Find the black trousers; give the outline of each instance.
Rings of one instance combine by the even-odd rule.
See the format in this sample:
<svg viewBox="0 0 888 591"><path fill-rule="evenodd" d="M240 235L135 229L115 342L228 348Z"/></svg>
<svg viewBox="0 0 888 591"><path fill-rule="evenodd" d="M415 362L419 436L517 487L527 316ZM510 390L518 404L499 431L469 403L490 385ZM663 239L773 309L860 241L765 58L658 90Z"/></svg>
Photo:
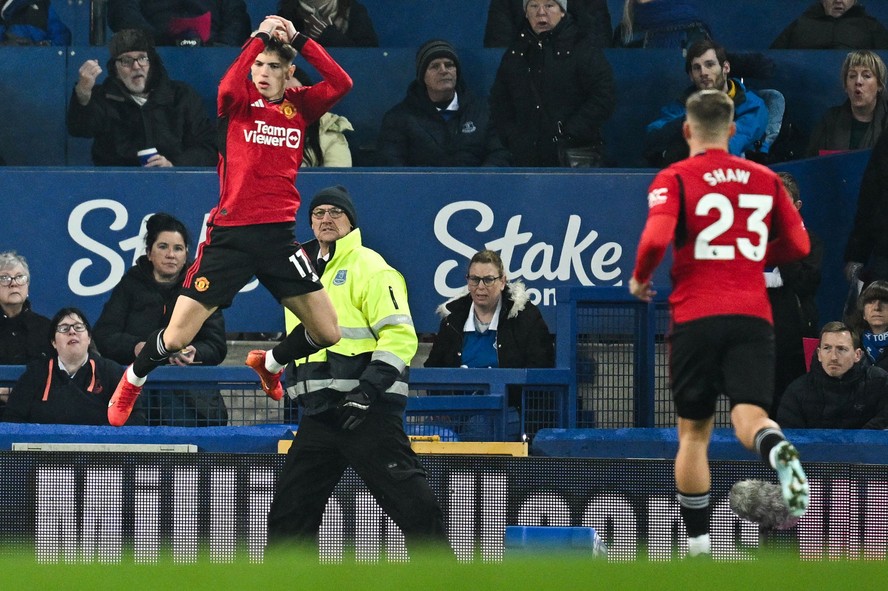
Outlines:
<svg viewBox="0 0 888 591"><path fill-rule="evenodd" d="M404 431L401 417L372 413L355 430L347 431L340 428L334 412L315 416L303 416L281 473L268 517L268 546L287 544L316 544L324 510L334 489L347 467L351 466L362 479L383 510L396 524L404 535L408 550L447 544L441 509L429 485L424 468L415 454Z"/></svg>

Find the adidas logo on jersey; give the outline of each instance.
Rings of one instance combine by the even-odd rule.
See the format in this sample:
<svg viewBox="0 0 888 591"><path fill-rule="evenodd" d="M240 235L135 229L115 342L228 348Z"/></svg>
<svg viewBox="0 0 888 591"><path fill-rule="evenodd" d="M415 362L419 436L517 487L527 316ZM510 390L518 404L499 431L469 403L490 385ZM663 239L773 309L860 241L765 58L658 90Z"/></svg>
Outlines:
<svg viewBox="0 0 888 591"><path fill-rule="evenodd" d="M254 102L249 106L262 108L266 107L262 99L258 99L258 100Z"/></svg>

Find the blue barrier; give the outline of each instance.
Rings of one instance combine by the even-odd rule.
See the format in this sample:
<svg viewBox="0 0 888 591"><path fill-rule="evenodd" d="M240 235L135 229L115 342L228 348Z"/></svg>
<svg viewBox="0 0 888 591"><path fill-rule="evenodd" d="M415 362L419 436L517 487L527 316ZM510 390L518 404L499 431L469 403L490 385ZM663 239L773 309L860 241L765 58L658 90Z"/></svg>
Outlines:
<svg viewBox="0 0 888 591"><path fill-rule="evenodd" d="M626 428L622 429L545 429L538 432L533 442L532 454L540 456L579 458L616 458L669 459L674 457L678 446L676 428ZM804 462L853 463L884 465L888 463L888 431L858 430L787 430L785 435L797 446ZM757 460L757 455L745 449L737 440L731 428L715 428L709 450L709 458L714 461L737 460Z"/></svg>

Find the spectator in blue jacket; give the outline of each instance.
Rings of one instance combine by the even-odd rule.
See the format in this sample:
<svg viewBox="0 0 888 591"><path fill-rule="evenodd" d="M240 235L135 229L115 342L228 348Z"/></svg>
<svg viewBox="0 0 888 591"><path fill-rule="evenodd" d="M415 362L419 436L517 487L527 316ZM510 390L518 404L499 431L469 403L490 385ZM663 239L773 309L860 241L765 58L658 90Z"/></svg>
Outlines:
<svg viewBox="0 0 888 591"><path fill-rule="evenodd" d="M63 46L71 44L71 33L67 26L61 21L48 0L9 0L0 4L0 45L47 45Z"/></svg>
<svg viewBox="0 0 888 591"><path fill-rule="evenodd" d="M651 166L666 166L688 157L688 147L682 135L682 124L686 116L685 99L696 90L717 89L727 93L734 101L736 131L729 141L729 153L739 156L755 149L756 143L762 140L767 130L769 114L766 104L758 95L747 89L738 78L729 78L731 66L724 48L710 40L702 40L689 47L685 60L686 71L693 85L687 89L683 96L662 108L660 118L648 125L645 141L645 156Z"/></svg>
<svg viewBox="0 0 888 591"><path fill-rule="evenodd" d="M469 91L460 75L459 59L452 45L446 41L435 38L420 46L416 56L416 77L410 84L405 98L386 113L382 122L378 147L380 164L388 166L448 166L463 167L486 166L508 166L508 153L494 131L486 101L477 98Z"/></svg>
<svg viewBox="0 0 888 591"><path fill-rule="evenodd" d="M150 31L158 45L201 46L241 46L251 33L251 22L244 0L109 0L108 19L112 32L128 29L140 29Z"/></svg>

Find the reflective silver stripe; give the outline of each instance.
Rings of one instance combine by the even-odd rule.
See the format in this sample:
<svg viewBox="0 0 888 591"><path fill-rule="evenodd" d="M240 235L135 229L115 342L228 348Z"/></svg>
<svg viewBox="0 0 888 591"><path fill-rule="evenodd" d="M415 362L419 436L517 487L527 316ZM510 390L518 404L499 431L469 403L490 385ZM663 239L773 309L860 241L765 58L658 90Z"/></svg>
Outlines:
<svg viewBox="0 0 888 591"><path fill-rule="evenodd" d="M382 327L400 325L413 326L412 316L400 314L397 315L391 315L382 319L373 326L372 329L376 335Z"/></svg>
<svg viewBox="0 0 888 591"><path fill-rule="evenodd" d="M369 327L359 327L355 328L351 327L340 327L340 330L342 338L354 340L360 340L369 339L376 340L376 336Z"/></svg>
<svg viewBox="0 0 888 591"><path fill-rule="evenodd" d="M319 391L325 389L329 389L341 392L349 392L359 386L359 380L355 379L314 379L316 380L299 381L287 389L295 396L303 395L309 393Z"/></svg>
<svg viewBox="0 0 888 591"><path fill-rule="evenodd" d="M400 372L403 372L407 366L402 359L390 352L386 351L377 350L373 352L371 359L374 361L381 361L392 366Z"/></svg>
<svg viewBox="0 0 888 591"><path fill-rule="evenodd" d="M359 386L359 380L341 379L336 380L324 379L316 380L301 381L287 388L287 392L290 397L295 397L312 393L327 389L345 393L353 390ZM408 396L409 386L405 381L397 380L386 391L387 393L404 396Z"/></svg>

